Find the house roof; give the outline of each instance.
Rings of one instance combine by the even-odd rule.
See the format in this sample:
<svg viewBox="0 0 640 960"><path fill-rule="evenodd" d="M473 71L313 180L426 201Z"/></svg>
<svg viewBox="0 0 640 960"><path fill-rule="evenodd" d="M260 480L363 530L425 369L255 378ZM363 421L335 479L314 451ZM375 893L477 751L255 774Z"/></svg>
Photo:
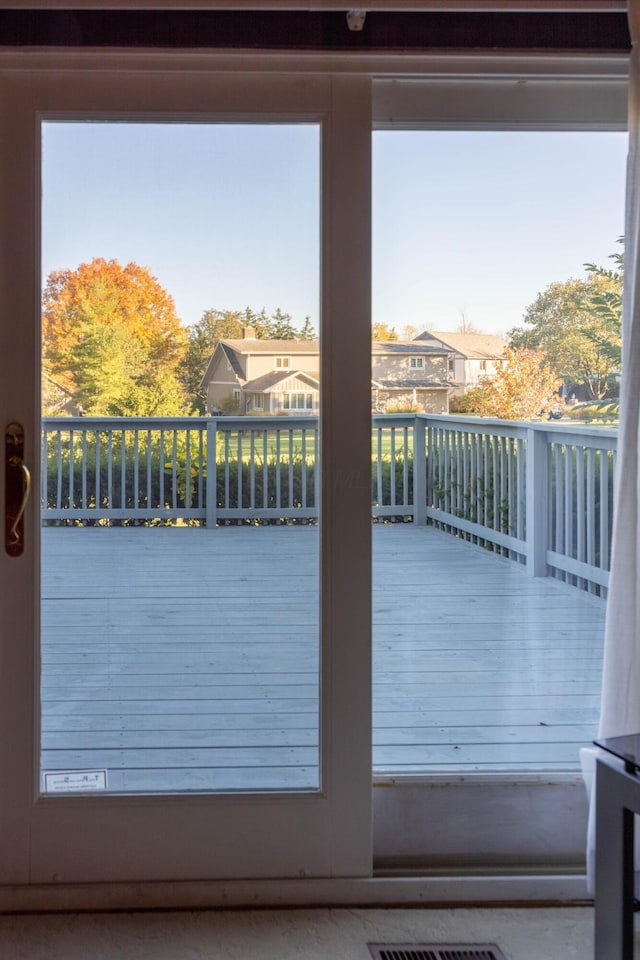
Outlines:
<svg viewBox="0 0 640 960"><path fill-rule="evenodd" d="M300 355L315 356L319 355L319 340L275 340L250 338L221 340L220 343L227 354L234 352L241 355ZM412 340L406 341L372 341L372 355L399 354L416 355L448 353L452 351L445 345L441 346Z"/></svg>
<svg viewBox="0 0 640 960"><path fill-rule="evenodd" d="M219 341L213 351L209 359L207 366L199 384L200 388L205 388L210 378L214 365L214 361L220 352L224 355L238 381L244 380L244 374L241 363L239 361L237 353L232 349L227 347L225 341Z"/></svg>
<svg viewBox="0 0 640 960"><path fill-rule="evenodd" d="M292 379L300 380L315 390L319 390L319 381L314 375L307 372L287 370L276 370L244 383L244 390L249 392L268 393L283 385L285 381Z"/></svg>
<svg viewBox="0 0 640 960"><path fill-rule="evenodd" d="M432 389L447 389L452 385L449 381L443 380L429 379L421 381L417 381L414 379L376 379L371 381L374 387L387 390L399 390L414 389L421 391Z"/></svg>
<svg viewBox="0 0 640 960"><path fill-rule="evenodd" d="M219 345L237 377L242 378L243 376L243 369L238 359L237 352L232 349L230 349L224 341L220 341Z"/></svg>
<svg viewBox="0 0 640 960"><path fill-rule="evenodd" d="M376 356L385 355L439 355L448 354L453 351L445 345L440 346L432 343L422 343L418 339L407 341L372 341L372 355Z"/></svg>
<svg viewBox="0 0 640 960"><path fill-rule="evenodd" d="M234 351L238 354L243 355L259 354L264 355L319 355L319 340L282 340L247 338L242 339L224 339L219 342L223 347L230 348L224 352Z"/></svg>
<svg viewBox="0 0 640 960"><path fill-rule="evenodd" d="M507 344L501 337L489 334L471 333L453 333L438 331L426 331L417 339L437 339L460 355L467 359L502 359Z"/></svg>
<svg viewBox="0 0 640 960"><path fill-rule="evenodd" d="M223 352L238 380L243 382L244 372L240 357L253 355L270 356L319 356L319 340L275 340L251 338L242 339L224 339L219 341L210 359L199 386L204 387L208 382L214 359L219 349ZM440 356L452 354L454 350L447 345L409 340L411 341L372 341L372 356ZM264 387L252 385L265 379L261 377L243 387L265 393L281 380L276 380ZM273 376L284 377L294 375L295 371L289 369L280 371L274 371ZM314 379L314 388L318 389L318 381ZM271 373L264 376L271 377Z"/></svg>
<svg viewBox="0 0 640 960"><path fill-rule="evenodd" d="M244 356L257 355L270 356L291 355L319 356L319 340L278 340L260 339L247 337L240 339L223 339L218 342L212 353L200 383L201 388L206 387L210 377L216 355L221 351L229 363L238 381L244 381L244 369L239 357Z"/></svg>

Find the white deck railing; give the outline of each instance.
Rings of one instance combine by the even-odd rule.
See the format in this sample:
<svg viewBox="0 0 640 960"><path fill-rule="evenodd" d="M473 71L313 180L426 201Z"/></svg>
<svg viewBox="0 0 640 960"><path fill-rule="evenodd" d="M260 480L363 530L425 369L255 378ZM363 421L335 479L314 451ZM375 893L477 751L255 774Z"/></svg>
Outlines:
<svg viewBox="0 0 640 960"><path fill-rule="evenodd" d="M613 513L613 484L617 445L616 430L559 423L525 423L488 419L434 416L426 418L427 478L427 518L433 524L523 563L533 576L552 575L597 593L607 586Z"/></svg>
<svg viewBox="0 0 640 960"><path fill-rule="evenodd" d="M523 563L533 576L554 575L598 593L608 582L616 431L568 425L410 414L372 417L372 516L377 519L411 519L419 524L427 522ZM45 523L200 523L212 528L223 522L313 522L319 515L318 418L300 417L148 418L45 418L43 428L42 508Z"/></svg>

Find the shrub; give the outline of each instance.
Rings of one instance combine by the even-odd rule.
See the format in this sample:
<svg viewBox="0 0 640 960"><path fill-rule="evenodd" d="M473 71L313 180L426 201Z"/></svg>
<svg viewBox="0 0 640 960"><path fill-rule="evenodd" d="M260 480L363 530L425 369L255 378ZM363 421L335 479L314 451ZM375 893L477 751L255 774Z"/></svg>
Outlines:
<svg viewBox="0 0 640 960"><path fill-rule="evenodd" d="M598 422L616 424L619 419L619 400L615 399L575 404L574 406L566 406L565 413L573 420L588 422Z"/></svg>
<svg viewBox="0 0 640 960"><path fill-rule="evenodd" d="M420 413L424 412L422 407L418 404L410 401L399 401L394 404L387 404L386 407L385 412L391 414L407 414Z"/></svg>

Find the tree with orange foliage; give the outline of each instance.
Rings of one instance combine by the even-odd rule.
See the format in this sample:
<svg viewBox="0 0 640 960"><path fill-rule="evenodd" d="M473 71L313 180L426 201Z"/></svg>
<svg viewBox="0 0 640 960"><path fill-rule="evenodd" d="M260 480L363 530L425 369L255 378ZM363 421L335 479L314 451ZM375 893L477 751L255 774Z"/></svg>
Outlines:
<svg viewBox="0 0 640 960"><path fill-rule="evenodd" d="M175 370L185 350L186 333L177 316L173 299L146 267L133 263L123 266L116 260L97 258L72 270L54 271L49 275L43 297L43 369L73 395L74 403L90 415L168 415L180 413L184 408L184 396Z"/></svg>
<svg viewBox="0 0 640 960"><path fill-rule="evenodd" d="M558 401L556 393L562 383L551 367L543 351L525 348L507 348L504 355L506 361L492 378L484 377L479 379L479 386L466 395L472 412L481 416L512 420L529 420L544 417Z"/></svg>

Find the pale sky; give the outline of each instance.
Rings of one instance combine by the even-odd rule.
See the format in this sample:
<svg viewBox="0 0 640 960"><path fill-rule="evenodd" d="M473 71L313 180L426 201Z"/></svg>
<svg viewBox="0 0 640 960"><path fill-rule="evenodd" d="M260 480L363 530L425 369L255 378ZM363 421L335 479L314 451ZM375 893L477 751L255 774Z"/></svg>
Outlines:
<svg viewBox="0 0 640 960"><path fill-rule="evenodd" d="M319 250L319 134L316 125L134 124L104 123L46 123L43 138L43 275L99 257L146 265L174 298L178 314L186 325L197 321L207 308L286 310L300 327L307 314L317 326ZM626 135L616 133L392 132L373 134L373 319L401 330L407 323L420 329L456 330L464 313L468 321L487 332L502 333L521 322L524 310L550 282L583 275L586 260L605 264L623 230Z"/></svg>

